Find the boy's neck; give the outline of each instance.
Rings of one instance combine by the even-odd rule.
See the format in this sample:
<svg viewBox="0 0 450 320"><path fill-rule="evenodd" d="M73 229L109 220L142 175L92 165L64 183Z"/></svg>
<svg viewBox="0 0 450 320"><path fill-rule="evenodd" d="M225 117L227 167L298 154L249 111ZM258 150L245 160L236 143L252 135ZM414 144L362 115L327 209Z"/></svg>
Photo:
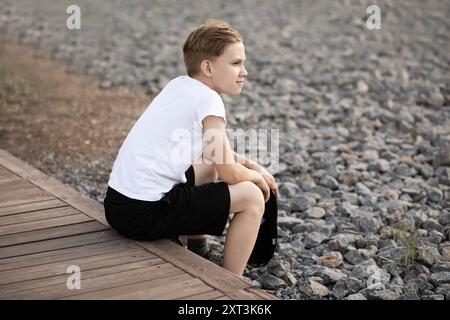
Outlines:
<svg viewBox="0 0 450 320"><path fill-rule="evenodd" d="M212 83L209 78L206 77L201 74L198 74L191 77L190 75L190 77L196 80L201 82L207 86L211 89L214 90L220 94L221 93L217 91L219 90L216 90L212 84Z"/></svg>

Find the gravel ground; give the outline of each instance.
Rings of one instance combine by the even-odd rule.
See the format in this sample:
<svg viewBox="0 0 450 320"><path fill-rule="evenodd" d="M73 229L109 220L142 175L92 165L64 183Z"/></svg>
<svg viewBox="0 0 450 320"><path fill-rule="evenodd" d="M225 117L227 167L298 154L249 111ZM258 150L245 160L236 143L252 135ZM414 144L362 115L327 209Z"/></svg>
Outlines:
<svg viewBox="0 0 450 320"><path fill-rule="evenodd" d="M78 1L82 11L82 30L72 31L65 29L65 10L70 1L7 1L0 2L0 28L4 36L16 41L33 45L36 51L66 61L69 71L83 71L97 78L100 88L127 87L151 95L157 93L171 78L184 73L181 46L190 29L208 18L224 19L241 31L246 45L248 80L241 96L231 98L224 96L230 128L278 128L280 132L280 168L275 172L282 195L279 205L279 251L266 268L247 268L245 275L257 284L285 299L450 299L450 110L449 19L450 3L446 1L370 1L381 7L381 30L368 30L365 25L367 1L233 1L126 1ZM93 199L103 200L107 175L85 179L66 175L65 182L81 185ZM115 156L117 149L111 146L95 165L109 171L111 163L105 159ZM220 263L222 237L211 239L213 261ZM87 164L77 161L80 171ZM69 158L58 166L69 165Z"/></svg>

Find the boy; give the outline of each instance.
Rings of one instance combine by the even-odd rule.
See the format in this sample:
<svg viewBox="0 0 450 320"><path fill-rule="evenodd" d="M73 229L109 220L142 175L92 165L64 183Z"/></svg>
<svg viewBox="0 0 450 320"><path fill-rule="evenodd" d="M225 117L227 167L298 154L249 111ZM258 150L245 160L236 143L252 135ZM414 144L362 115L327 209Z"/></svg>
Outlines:
<svg viewBox="0 0 450 320"><path fill-rule="evenodd" d="M203 234L222 235L230 214L234 214L227 233L224 249L223 267L238 275L242 275L256 240L262 216L271 190L279 198L278 188L274 178L260 165L232 151L225 131L226 121L224 105L219 94L240 95L247 72L244 66L245 50L240 34L223 21L211 21L193 30L187 38L183 48L184 58L188 75L178 77L170 81L154 99L132 128L120 149L112 170L104 203L107 222L122 235L137 240L153 240L188 235L188 249L196 248L196 242L205 243Z"/></svg>

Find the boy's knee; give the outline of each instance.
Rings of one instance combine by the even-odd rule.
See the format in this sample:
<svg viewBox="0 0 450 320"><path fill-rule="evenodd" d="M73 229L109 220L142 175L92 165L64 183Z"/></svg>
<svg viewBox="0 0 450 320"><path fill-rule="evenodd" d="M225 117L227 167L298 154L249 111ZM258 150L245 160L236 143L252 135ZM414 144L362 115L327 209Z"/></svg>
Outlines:
<svg viewBox="0 0 450 320"><path fill-rule="evenodd" d="M262 192L260 188L255 184L254 183L249 181L245 181L247 190L247 195L246 199L249 206L257 212L261 213L261 215L264 213L265 205L264 197Z"/></svg>

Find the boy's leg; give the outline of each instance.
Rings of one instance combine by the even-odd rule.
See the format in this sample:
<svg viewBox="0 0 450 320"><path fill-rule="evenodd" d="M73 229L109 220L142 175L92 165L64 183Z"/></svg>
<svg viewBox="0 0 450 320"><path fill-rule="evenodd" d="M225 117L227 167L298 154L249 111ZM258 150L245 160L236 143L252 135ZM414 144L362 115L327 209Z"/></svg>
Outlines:
<svg viewBox="0 0 450 320"><path fill-rule="evenodd" d="M217 182L218 178L217 170L216 172L214 165L209 165L201 163L196 163L192 165L194 170L195 178L195 187L206 183ZM187 248L191 251L205 258L209 250L207 239L207 235L187 235Z"/></svg>
<svg viewBox="0 0 450 320"><path fill-rule="evenodd" d="M230 195L230 214L234 212L234 215L227 232L224 250L224 258L223 267L228 270L240 276L242 276L256 241L261 221L265 208L265 204L262 192L256 185L249 181L245 181L233 185L229 185Z"/></svg>

